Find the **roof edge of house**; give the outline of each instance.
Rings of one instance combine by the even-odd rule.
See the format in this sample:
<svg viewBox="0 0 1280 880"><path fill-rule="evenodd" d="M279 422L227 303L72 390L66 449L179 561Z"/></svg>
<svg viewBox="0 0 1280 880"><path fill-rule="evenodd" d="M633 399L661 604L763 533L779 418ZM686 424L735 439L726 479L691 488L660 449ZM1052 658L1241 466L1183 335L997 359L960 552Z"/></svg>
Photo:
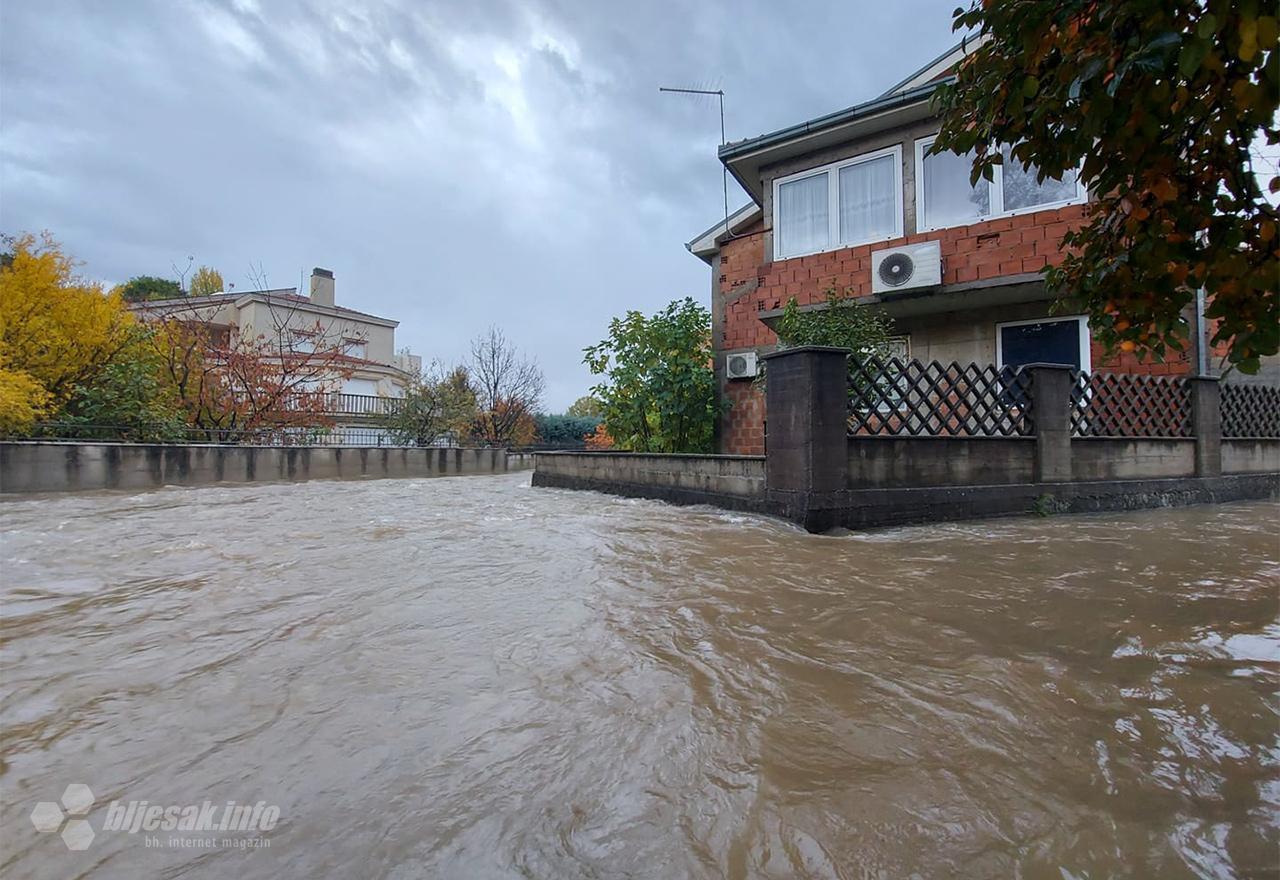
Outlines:
<svg viewBox="0 0 1280 880"><path fill-rule="evenodd" d="M873 100L762 135L724 145L718 149L718 158L726 164L766 148L778 146L803 137L854 122L871 115L917 103L929 98L941 83L952 81L954 77L947 77L904 91L878 97Z"/></svg>
<svg viewBox="0 0 1280 880"><path fill-rule="evenodd" d="M762 212L762 208L753 201L749 201L729 215L728 220L721 219L685 244L686 249L694 255L702 258L718 250L720 238L725 235L753 222Z"/></svg>

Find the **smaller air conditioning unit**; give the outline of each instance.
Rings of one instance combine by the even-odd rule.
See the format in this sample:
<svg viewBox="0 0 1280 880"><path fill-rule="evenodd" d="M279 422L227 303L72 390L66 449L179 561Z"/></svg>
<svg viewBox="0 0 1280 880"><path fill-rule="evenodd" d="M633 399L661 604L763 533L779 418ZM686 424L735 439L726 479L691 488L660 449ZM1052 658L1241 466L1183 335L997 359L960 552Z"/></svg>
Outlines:
<svg viewBox="0 0 1280 880"><path fill-rule="evenodd" d="M727 355L725 367L727 379L743 379L756 377L758 371L757 352L749 351Z"/></svg>
<svg viewBox="0 0 1280 880"><path fill-rule="evenodd" d="M931 241L917 244L876 251L871 254L872 267L872 292L877 294L894 292L924 287L941 285L941 258L939 241Z"/></svg>

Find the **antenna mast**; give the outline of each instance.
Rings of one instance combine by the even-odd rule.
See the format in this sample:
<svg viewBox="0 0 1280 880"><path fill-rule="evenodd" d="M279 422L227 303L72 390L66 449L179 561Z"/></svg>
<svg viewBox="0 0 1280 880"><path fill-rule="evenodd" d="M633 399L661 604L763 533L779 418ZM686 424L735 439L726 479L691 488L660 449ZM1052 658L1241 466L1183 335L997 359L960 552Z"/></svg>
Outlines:
<svg viewBox="0 0 1280 880"><path fill-rule="evenodd" d="M701 95L716 96L719 101L719 114L721 138L721 147L726 143L724 105L724 92L721 88L715 90L668 87L659 87L659 92L695 95ZM724 223L724 230L731 238L736 237L729 231L729 217L727 188L727 168L722 164L722 180Z"/></svg>

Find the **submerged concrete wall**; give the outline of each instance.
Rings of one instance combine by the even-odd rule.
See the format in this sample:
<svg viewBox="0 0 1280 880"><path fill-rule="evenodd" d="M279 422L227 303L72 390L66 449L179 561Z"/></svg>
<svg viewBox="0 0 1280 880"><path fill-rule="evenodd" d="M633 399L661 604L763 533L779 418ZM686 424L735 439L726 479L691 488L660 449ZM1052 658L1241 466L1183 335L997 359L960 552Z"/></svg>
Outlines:
<svg viewBox="0 0 1280 880"><path fill-rule="evenodd" d="M1280 454L1280 441L1247 441L1234 455L1259 469L1208 478L1191 474L1134 478L1113 477L1056 482L1027 479L983 484L972 482L985 472L987 457L1006 444L975 440L909 443L917 455L933 462L910 464L909 479L923 479L927 474L965 482L910 485L894 481L901 475L883 466L895 444L881 441L855 462L851 443L851 468L863 466L862 477L879 472L879 486L862 485L808 496L806 505L798 508L793 491L770 489L766 483L763 457L651 455L618 453L537 453L533 486L589 490L683 504L710 504L729 509L765 513L793 520L813 532L839 527L862 528L1016 515L1093 512L1280 497L1280 468L1264 455L1264 446ZM1130 462L1096 462L1095 471L1113 473L1186 469L1192 442L1156 440L1122 441L1141 444ZM943 454L957 443L975 445L983 451L958 454L949 472ZM1025 459L1026 453L1015 439L1006 446L1012 456ZM1086 454L1085 462L1108 451L1104 442Z"/></svg>
<svg viewBox="0 0 1280 880"><path fill-rule="evenodd" d="M1223 439L1221 445L1222 467L1223 473L1269 473L1280 472L1280 439L1263 439Z"/></svg>
<svg viewBox="0 0 1280 880"><path fill-rule="evenodd" d="M1196 475L1196 440L1192 438L1072 438L1070 445L1071 479L1078 481L1154 479L1191 476Z"/></svg>
<svg viewBox="0 0 1280 880"><path fill-rule="evenodd" d="M279 447L214 445L177 445L74 442L4 442L0 444L0 493L23 493L112 489L148 489L166 485L194 486L225 482L287 481L318 479L359 479L497 473L531 467L532 455L510 454L499 448Z"/></svg>
<svg viewBox="0 0 1280 880"><path fill-rule="evenodd" d="M706 503L734 509L762 509L765 486L764 456L676 455L597 452L553 452L536 454L533 486L593 490L623 495L654 498L684 504Z"/></svg>
<svg viewBox="0 0 1280 880"><path fill-rule="evenodd" d="M848 489L941 487L1022 484L1035 482L1036 444L1034 437L943 437L859 436L848 439ZM1069 450L1070 480L1079 481L1158 479L1196 475L1195 440L1191 438L1073 438ZM1252 447L1241 447L1228 462L1224 452L1223 473L1280 471L1280 461L1268 467L1265 453ZM1258 444L1277 441L1248 441Z"/></svg>
<svg viewBox="0 0 1280 880"><path fill-rule="evenodd" d="M848 439L848 489L892 487L974 485L994 485L1030 482L1033 478L1035 455L1035 440L1027 437L995 438L866 436Z"/></svg>

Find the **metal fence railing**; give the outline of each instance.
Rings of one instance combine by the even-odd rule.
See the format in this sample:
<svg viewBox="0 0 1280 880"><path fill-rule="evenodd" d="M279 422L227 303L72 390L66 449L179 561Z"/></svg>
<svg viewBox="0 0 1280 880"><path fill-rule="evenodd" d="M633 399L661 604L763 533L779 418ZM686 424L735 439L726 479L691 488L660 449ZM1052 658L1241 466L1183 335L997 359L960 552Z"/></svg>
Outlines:
<svg viewBox="0 0 1280 880"><path fill-rule="evenodd" d="M404 403L404 398L317 391L318 392L299 392L288 395L275 406L282 411L309 412L337 416L379 416L392 415L399 412ZM232 398L239 401L242 396L236 393Z"/></svg>

